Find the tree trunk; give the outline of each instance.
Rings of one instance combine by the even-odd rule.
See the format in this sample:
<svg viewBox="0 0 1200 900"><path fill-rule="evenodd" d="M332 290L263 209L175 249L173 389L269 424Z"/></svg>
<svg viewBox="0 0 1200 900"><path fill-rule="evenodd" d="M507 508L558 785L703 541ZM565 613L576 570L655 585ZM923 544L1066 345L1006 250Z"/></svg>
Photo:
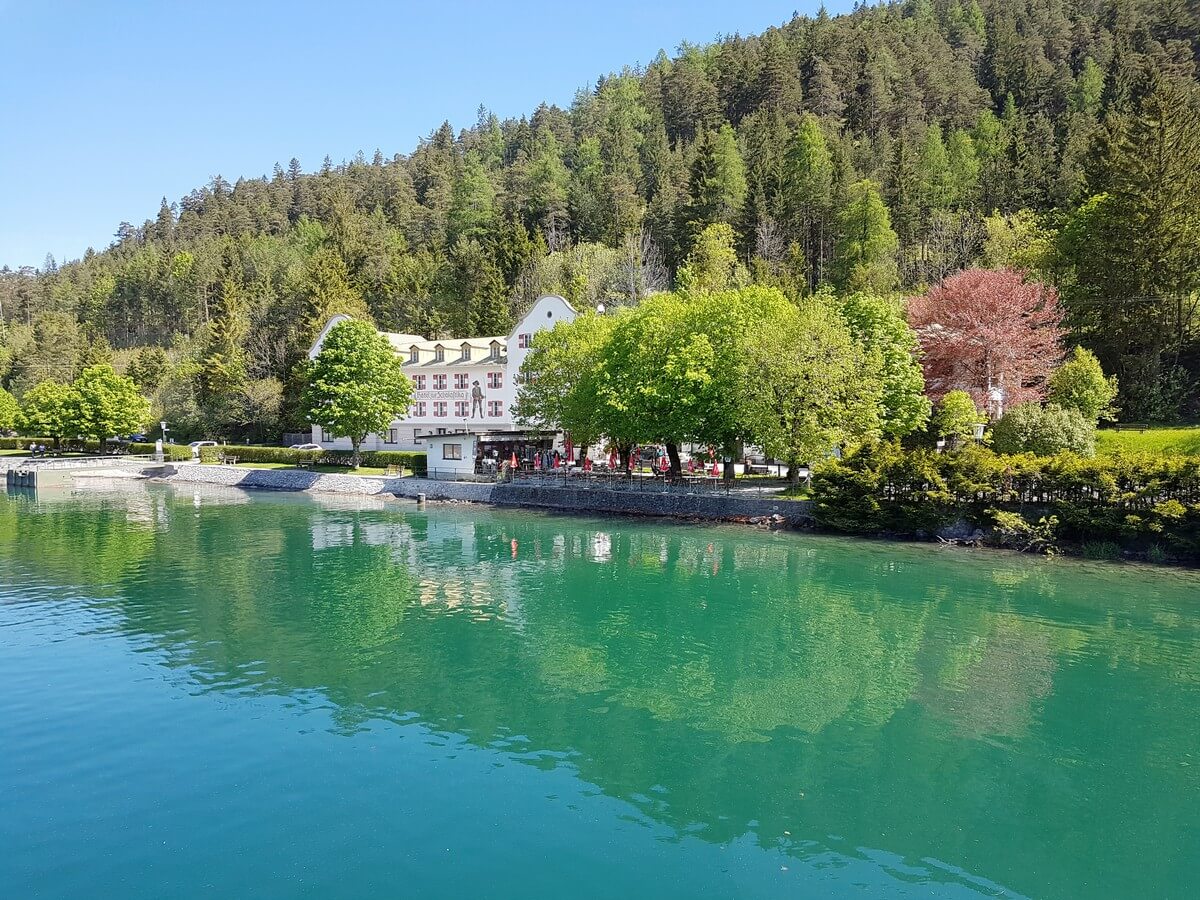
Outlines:
<svg viewBox="0 0 1200 900"><path fill-rule="evenodd" d="M723 460L723 465L722 469L723 475L723 480L726 485L732 484L735 479L736 473L735 466L735 462L732 457L728 457Z"/></svg>
<svg viewBox="0 0 1200 900"><path fill-rule="evenodd" d="M352 455L351 468L355 470L359 468L361 453L360 451L361 439L356 437L352 439Z"/></svg>
<svg viewBox="0 0 1200 900"><path fill-rule="evenodd" d="M799 479L799 465L794 462L790 462L788 468L787 477L790 485L793 489L798 485Z"/></svg>
<svg viewBox="0 0 1200 900"><path fill-rule="evenodd" d="M618 445L618 451L621 468L627 473L631 473L632 451L631 445Z"/></svg>
<svg viewBox="0 0 1200 900"><path fill-rule="evenodd" d="M672 477L678 477L681 473L681 466L678 445L667 441L666 446L667 453L670 463L670 473Z"/></svg>

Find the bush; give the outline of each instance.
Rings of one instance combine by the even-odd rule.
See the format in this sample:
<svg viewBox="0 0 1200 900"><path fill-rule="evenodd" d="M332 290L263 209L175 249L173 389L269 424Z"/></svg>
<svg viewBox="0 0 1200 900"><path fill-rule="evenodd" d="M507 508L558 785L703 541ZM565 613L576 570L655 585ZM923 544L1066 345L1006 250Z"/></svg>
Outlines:
<svg viewBox="0 0 1200 900"><path fill-rule="evenodd" d="M294 465L303 459L319 464L349 467L352 455L349 451L295 450L290 448L228 445L201 448L200 457L202 463L215 463L224 454L238 457L238 462L257 463L278 463ZM425 452L399 451L362 451L360 465L367 467L399 466L412 471L416 475L422 476L427 473Z"/></svg>
<svg viewBox="0 0 1200 900"><path fill-rule="evenodd" d="M13 450L27 450L31 445L41 444L51 448L54 442L52 438L30 437L0 438L0 449ZM164 444L164 458L169 461L187 461L193 458L190 448L185 445ZM99 453L99 444L95 441L81 441L63 440L63 447L81 447L85 452ZM125 446L130 454L155 454L155 443L131 443Z"/></svg>
<svg viewBox="0 0 1200 900"><path fill-rule="evenodd" d="M1042 406L1033 402L1014 407L1003 415L993 426L991 431L993 448L999 453L1010 454L1027 452L1046 457L1066 450L1088 458L1095 455L1095 423L1087 419L1076 409L1068 409L1053 403Z"/></svg>
<svg viewBox="0 0 1200 900"><path fill-rule="evenodd" d="M1200 558L1200 458L1121 455L1092 459L1069 453L1044 458L1028 454L1002 456L987 449L971 447L959 452L938 454L923 450L906 453L890 443L864 447L841 462L827 462L814 472L812 488L815 518L825 526L841 531L863 533L929 534L959 518L992 529L998 524L997 512L1019 514L1032 529L1057 518L1053 537L1080 544L1105 541L1148 552L1154 547L1181 557ZM1013 519L1005 520L1014 540L1022 529Z"/></svg>

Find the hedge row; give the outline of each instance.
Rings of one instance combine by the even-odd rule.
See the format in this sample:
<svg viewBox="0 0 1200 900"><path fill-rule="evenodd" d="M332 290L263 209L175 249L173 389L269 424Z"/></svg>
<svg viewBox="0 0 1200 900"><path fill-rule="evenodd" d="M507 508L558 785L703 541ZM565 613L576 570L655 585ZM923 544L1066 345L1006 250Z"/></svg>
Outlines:
<svg viewBox="0 0 1200 900"><path fill-rule="evenodd" d="M228 445L201 448L201 462L217 462L221 455L237 456L239 462L260 463L280 463L294 465L304 459L321 465L350 466L352 454L346 451L294 450L288 448ZM384 468L388 466L399 466L421 476L426 474L426 454L422 452L400 451L362 451L361 456L361 466Z"/></svg>
<svg viewBox="0 0 1200 900"><path fill-rule="evenodd" d="M1109 541L1131 549L1161 548L1183 557L1200 557L1200 458L1121 455L1089 459L1066 453L1050 457L1026 455L1002 456L977 447L943 455L927 450L904 451L892 443L867 446L841 461L819 466L813 477L814 514L821 523L844 532L930 535L960 518L984 528L996 525L996 512L1020 512L1031 524L1051 515L1056 518L1057 538L1078 543Z"/></svg>
<svg viewBox="0 0 1200 900"><path fill-rule="evenodd" d="M21 437L19 438L0 438L0 449L9 450L28 450L31 445L44 445L49 448L54 446L53 438L37 438ZM170 461L187 461L193 458L190 448L186 445L164 444L164 458ZM88 453L99 453L99 443L95 441L74 441L63 441L63 448L79 449ZM152 443L131 443L124 446L129 454L155 454L156 446Z"/></svg>

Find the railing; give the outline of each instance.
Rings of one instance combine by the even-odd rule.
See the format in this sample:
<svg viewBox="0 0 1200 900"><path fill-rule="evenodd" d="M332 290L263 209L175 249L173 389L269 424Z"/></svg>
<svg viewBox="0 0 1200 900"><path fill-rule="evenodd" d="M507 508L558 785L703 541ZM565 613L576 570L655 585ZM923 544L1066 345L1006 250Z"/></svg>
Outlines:
<svg viewBox="0 0 1200 900"><path fill-rule="evenodd" d="M739 496L777 495L790 485L786 478L740 477L728 482L719 477L695 474L670 477L659 474L645 474L618 472L585 473L577 469L565 470L536 471L520 470L514 473L510 483L537 487L668 494L717 494Z"/></svg>
<svg viewBox="0 0 1200 900"><path fill-rule="evenodd" d="M474 473L443 469L429 468L423 477L433 480L448 481L494 483L499 480L495 473Z"/></svg>
<svg viewBox="0 0 1200 900"><path fill-rule="evenodd" d="M55 469L96 468L107 468L130 465L141 466L156 462L156 457L152 454L135 454L92 457L41 457L29 459L22 463L22 468Z"/></svg>

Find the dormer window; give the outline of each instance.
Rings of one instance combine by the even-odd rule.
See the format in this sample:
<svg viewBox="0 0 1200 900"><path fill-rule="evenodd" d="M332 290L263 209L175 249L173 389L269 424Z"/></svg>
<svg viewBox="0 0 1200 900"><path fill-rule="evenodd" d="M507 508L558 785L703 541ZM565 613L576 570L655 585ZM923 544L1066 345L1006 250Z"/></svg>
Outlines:
<svg viewBox="0 0 1200 900"><path fill-rule="evenodd" d="M419 363L419 349L415 346L411 346L409 353L409 360L411 364L415 364Z"/></svg>
<svg viewBox="0 0 1200 900"><path fill-rule="evenodd" d="M440 344L436 344L434 350L434 362L439 363L444 362L444 347Z"/></svg>
<svg viewBox="0 0 1200 900"><path fill-rule="evenodd" d="M468 362L471 360L471 349L469 343L463 343L461 346L461 361Z"/></svg>
<svg viewBox="0 0 1200 900"><path fill-rule="evenodd" d="M492 341L490 345L491 355L491 359L496 360L500 359L500 350L501 346L499 341Z"/></svg>

